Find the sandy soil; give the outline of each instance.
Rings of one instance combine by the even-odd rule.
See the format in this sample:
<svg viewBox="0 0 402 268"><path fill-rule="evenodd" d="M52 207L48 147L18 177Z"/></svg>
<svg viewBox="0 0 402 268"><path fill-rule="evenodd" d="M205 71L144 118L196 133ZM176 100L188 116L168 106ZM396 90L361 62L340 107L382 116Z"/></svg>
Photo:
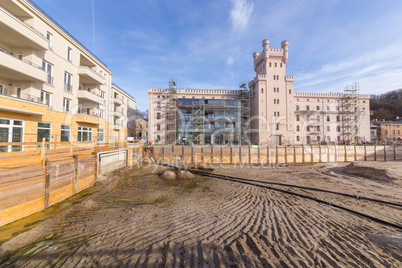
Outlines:
<svg viewBox="0 0 402 268"><path fill-rule="evenodd" d="M94 193L82 201L38 224L32 229L0 245L0 267L46 267L50 266L77 267L115 266L152 267L379 267L402 267L402 230L383 225L324 204L249 185L209 178L198 177L190 181L163 181L149 169L144 168L113 173L109 179L96 185ZM217 167L214 172L239 177L309 186L402 203L402 176L401 163L369 163L305 165L273 168L253 167ZM386 205L329 194L281 187L288 190L313 196L395 223L402 224L402 209ZM68 202L60 207L68 207Z"/></svg>

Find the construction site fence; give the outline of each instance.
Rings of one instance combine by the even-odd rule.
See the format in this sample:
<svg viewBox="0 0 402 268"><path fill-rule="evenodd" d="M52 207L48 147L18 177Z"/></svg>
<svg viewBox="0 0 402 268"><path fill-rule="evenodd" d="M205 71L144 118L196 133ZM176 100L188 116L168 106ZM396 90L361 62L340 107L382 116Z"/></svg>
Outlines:
<svg viewBox="0 0 402 268"><path fill-rule="evenodd" d="M39 152L26 152L0 153L0 226L42 210L71 196L93 185L98 180L101 154L106 159L110 154L109 161L118 153L125 151L123 155L124 159L119 159L113 167L109 165L107 171L112 171L117 168L136 165L142 160L143 143L107 143L83 146L71 146L71 143L64 144L49 142L31 144L35 146L39 145L43 146ZM57 145L58 149L45 150L46 145ZM10 143L5 146L20 146L20 144ZM22 146L28 146L25 142Z"/></svg>
<svg viewBox="0 0 402 268"><path fill-rule="evenodd" d="M361 161L391 161L402 160L402 145L395 144L371 145L305 145L299 146L295 145L281 146L254 145L248 146L218 146L214 145L210 146L206 145L200 146L155 146L150 149L157 161L169 162L178 160L193 164L201 163L220 164L260 164L264 165L277 164L298 164L321 163L331 163ZM143 158L148 158L147 152L143 151Z"/></svg>

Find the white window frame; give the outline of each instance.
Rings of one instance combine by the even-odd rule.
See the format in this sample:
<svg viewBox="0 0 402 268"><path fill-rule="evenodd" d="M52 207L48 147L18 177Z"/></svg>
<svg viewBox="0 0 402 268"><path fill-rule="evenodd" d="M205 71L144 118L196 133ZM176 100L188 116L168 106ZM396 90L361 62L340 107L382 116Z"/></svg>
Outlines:
<svg viewBox="0 0 402 268"><path fill-rule="evenodd" d="M52 133L52 123L48 122L43 122L42 121L38 122L38 124L37 130L40 129L48 129L50 130L49 135L49 142L51 141ZM50 128L40 127L39 128L39 123L43 123L51 125L50 126ZM51 146L49 145L45 145L46 150L47 149L51 149ZM41 145L38 145L38 149L42 148L41 147ZM42 142L41 140L40 142Z"/></svg>
<svg viewBox="0 0 402 268"><path fill-rule="evenodd" d="M13 134L13 129L14 127L18 128L22 128L22 135L21 142L24 142L24 134L25 124L25 120L19 119L14 119L10 118L0 117L0 119L7 120L11 121L9 122L11 123L7 125L5 124L1 124L0 122L0 127L4 128L8 128L8 141L6 142L12 142ZM19 126L20 125L14 126L14 121L21 121L23 125ZM12 152L12 146L10 145L8 146L7 147L7 152ZM23 151L23 146L21 146L21 151Z"/></svg>
<svg viewBox="0 0 402 268"><path fill-rule="evenodd" d="M67 98L63 98L63 112L67 112L67 113L71 112L71 104L72 100Z"/></svg>
<svg viewBox="0 0 402 268"><path fill-rule="evenodd" d="M47 79L46 83L52 85L53 85L53 76L54 68L53 64L50 63L44 60L42 62L42 70L46 72L47 74Z"/></svg>
<svg viewBox="0 0 402 268"><path fill-rule="evenodd" d="M83 136L83 132L84 133L90 134L91 135L87 137L90 137L90 139L85 141L92 141L92 137L93 131L92 127L88 127L78 126L77 139L77 141L84 141L82 140ZM79 134L81 131L81 138L79 138L80 135Z"/></svg>
<svg viewBox="0 0 402 268"><path fill-rule="evenodd" d="M63 142L62 140L63 134L61 133L66 132L68 132L68 135L64 135L64 136L68 136L68 140L64 142L72 141L71 140L71 125L61 124L60 139L61 142ZM67 125L68 129L63 129L63 125L65 128Z"/></svg>
<svg viewBox="0 0 402 268"><path fill-rule="evenodd" d="M64 75L64 91L72 93L70 92L72 92L73 82L73 78L72 74L71 74L67 72L65 72Z"/></svg>
<svg viewBox="0 0 402 268"><path fill-rule="evenodd" d="M71 62L72 62L72 48L70 47L68 47L67 52L67 60Z"/></svg>
<svg viewBox="0 0 402 268"><path fill-rule="evenodd" d="M52 107L51 103L52 105L52 93L47 92L42 90L41 92L41 99L41 103L47 105L47 107L51 108ZM42 97L42 96L46 96L44 97Z"/></svg>
<svg viewBox="0 0 402 268"><path fill-rule="evenodd" d="M98 133L97 138L97 142L105 142L104 132L105 134L105 132L103 128L99 128L97 129ZM99 138L102 137L102 139ZM100 135L101 134L103 135Z"/></svg>
<svg viewBox="0 0 402 268"><path fill-rule="evenodd" d="M53 40L53 34L52 34L49 32L47 32L47 34L46 39L49 40L49 49L52 50Z"/></svg>

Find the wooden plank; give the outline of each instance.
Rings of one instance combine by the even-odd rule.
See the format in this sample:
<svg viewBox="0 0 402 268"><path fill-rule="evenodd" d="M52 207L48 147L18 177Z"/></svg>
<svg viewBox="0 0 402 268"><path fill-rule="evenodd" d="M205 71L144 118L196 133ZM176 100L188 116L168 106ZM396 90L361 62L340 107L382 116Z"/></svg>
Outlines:
<svg viewBox="0 0 402 268"><path fill-rule="evenodd" d="M46 209L49 205L49 201L50 183L50 167L51 167L50 163L46 163L45 175L44 196L44 206Z"/></svg>

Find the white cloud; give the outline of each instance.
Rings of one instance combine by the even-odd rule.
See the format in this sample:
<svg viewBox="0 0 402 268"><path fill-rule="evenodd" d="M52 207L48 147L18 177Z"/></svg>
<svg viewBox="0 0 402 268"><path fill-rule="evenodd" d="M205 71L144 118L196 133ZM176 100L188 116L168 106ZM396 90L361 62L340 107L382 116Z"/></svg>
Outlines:
<svg viewBox="0 0 402 268"><path fill-rule="evenodd" d="M228 69L232 64L233 66L234 60L232 56L229 56L227 60L227 65L226 63Z"/></svg>
<svg viewBox="0 0 402 268"><path fill-rule="evenodd" d="M253 11L254 7L254 3L252 3L247 0L232 0L232 4L233 4L232 8L230 12L230 17L232 21L232 25L234 30L237 31L242 31L246 29L249 19Z"/></svg>

